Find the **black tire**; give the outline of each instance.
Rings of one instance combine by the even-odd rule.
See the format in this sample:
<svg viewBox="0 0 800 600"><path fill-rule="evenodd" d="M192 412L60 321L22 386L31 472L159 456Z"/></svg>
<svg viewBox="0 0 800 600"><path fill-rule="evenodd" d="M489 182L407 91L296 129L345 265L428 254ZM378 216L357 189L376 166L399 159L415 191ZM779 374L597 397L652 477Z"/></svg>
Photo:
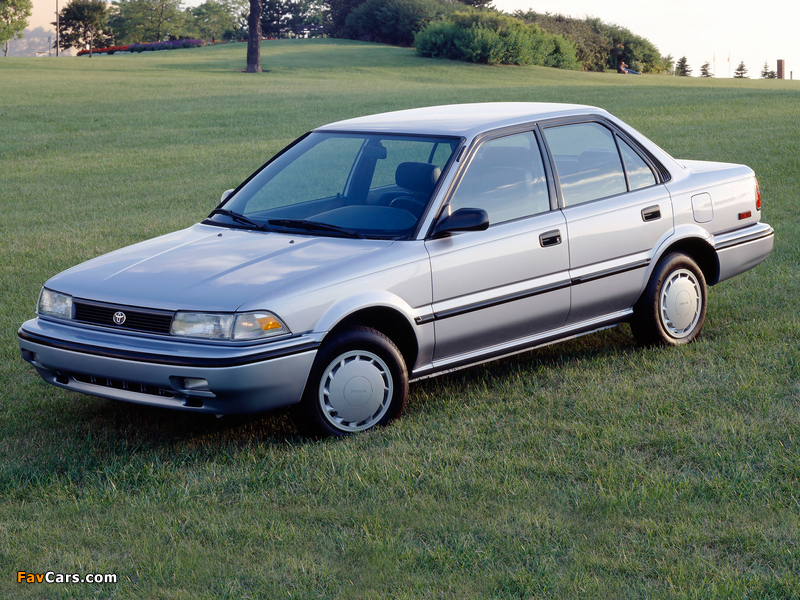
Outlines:
<svg viewBox="0 0 800 600"><path fill-rule="evenodd" d="M634 313L631 322L631 328L636 339L641 345L678 345L690 343L698 337L705 319L707 307L707 289L704 275L696 263L689 256L675 251L661 258L655 269L644 292L634 307Z"/></svg>
<svg viewBox="0 0 800 600"><path fill-rule="evenodd" d="M379 331L366 327L356 327L343 331L324 343L313 364L301 401L294 409L295 420L302 432L313 437L343 436L385 425L400 415L405 407L408 394L408 376L405 362L397 346Z"/></svg>

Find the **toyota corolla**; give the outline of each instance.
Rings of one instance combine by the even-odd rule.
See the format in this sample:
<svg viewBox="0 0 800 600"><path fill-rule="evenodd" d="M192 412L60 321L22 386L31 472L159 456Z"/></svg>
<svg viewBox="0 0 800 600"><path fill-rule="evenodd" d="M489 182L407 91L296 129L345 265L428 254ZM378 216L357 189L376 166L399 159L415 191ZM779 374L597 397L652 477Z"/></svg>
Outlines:
<svg viewBox="0 0 800 600"><path fill-rule="evenodd" d="M89 260L48 280L40 292L36 317L22 325L17 335L22 353L47 383L86 394L175 409L222 414L253 412L292 405L302 427L316 435L340 435L384 425L403 411L410 381L628 322L640 343L672 345L690 343L700 334L707 308L708 287L757 266L773 249L773 229L761 221L761 195L752 169L742 165L674 159L649 140L602 109L575 105L527 103L489 103L423 108L356 118L319 127L278 153L236 189L224 192L220 205L199 224Z"/></svg>

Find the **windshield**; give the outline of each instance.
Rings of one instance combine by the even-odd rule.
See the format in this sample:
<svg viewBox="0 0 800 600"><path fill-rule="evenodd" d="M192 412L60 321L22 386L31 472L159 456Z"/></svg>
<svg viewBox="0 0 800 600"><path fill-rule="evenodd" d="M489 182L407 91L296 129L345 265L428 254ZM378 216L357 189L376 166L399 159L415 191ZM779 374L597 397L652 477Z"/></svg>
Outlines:
<svg viewBox="0 0 800 600"><path fill-rule="evenodd" d="M230 212L237 213L264 229L304 234L393 239L404 239L413 234L440 177L461 140L456 138L393 135L314 132L305 137L262 169L219 210L212 214L208 221L242 226L246 221L232 219Z"/></svg>

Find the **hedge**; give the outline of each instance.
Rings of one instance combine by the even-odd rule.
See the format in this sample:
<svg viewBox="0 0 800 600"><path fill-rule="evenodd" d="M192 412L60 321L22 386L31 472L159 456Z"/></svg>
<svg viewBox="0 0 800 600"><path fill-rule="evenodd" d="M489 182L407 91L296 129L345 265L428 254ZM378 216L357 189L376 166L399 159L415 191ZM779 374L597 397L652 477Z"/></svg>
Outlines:
<svg viewBox="0 0 800 600"><path fill-rule="evenodd" d="M538 65L579 71L581 65L577 59L575 45L561 36L546 33L536 25L526 24L518 19L494 12L474 11L465 12L457 11L445 21L431 22L415 36L415 46L418 53L424 56L488 64Z"/></svg>

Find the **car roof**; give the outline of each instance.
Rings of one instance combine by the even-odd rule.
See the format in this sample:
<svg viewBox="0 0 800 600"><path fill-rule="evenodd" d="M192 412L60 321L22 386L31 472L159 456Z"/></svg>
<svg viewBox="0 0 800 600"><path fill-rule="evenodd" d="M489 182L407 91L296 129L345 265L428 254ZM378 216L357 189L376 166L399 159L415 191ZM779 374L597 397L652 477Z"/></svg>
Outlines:
<svg viewBox="0 0 800 600"><path fill-rule="evenodd" d="M404 110L371 115L335 122L319 127L315 131L348 131L437 135L449 135L470 138L485 131L522 124L542 119L591 114L608 115L605 110L595 107L572 104L526 102L515 102L501 103L492 103L454 104Z"/></svg>

